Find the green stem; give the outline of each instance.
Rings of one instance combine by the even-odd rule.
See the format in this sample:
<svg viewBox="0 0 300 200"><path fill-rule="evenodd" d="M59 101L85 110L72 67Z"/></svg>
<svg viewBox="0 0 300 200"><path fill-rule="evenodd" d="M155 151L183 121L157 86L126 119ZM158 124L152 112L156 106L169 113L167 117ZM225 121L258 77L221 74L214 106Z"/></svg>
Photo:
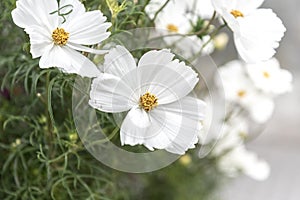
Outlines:
<svg viewBox="0 0 300 200"><path fill-rule="evenodd" d="M224 24L220 26L216 29L210 34L210 39L202 45L202 46L199 52L196 53L193 57L189 59L189 62L193 62L194 61L201 55L203 50L215 37L219 32L222 29L228 25L226 24Z"/></svg>
<svg viewBox="0 0 300 200"><path fill-rule="evenodd" d="M206 26L197 32L192 33L192 35L200 35L204 33L208 30L209 30L210 25L211 25L214 20L216 16L216 11L214 11L213 15Z"/></svg>
<svg viewBox="0 0 300 200"><path fill-rule="evenodd" d="M143 13L144 13L146 7L150 2L150 0L146 0L146 1L142 8L140 12ZM142 14L140 14L137 16L136 23L138 25L139 20Z"/></svg>
<svg viewBox="0 0 300 200"><path fill-rule="evenodd" d="M158 15L167 5L170 1L171 0L167 0L164 4L155 14L152 20L150 21L154 22Z"/></svg>
<svg viewBox="0 0 300 200"><path fill-rule="evenodd" d="M46 74L46 85L45 83L46 90L45 107L45 111L47 119L47 134L48 142L47 140L49 147L50 157L54 156L53 155L53 144L54 138L53 129L53 125L51 117L49 111L49 106L50 102L49 101L49 96L47 96L51 93L50 89L49 85L50 86L51 71L48 71Z"/></svg>

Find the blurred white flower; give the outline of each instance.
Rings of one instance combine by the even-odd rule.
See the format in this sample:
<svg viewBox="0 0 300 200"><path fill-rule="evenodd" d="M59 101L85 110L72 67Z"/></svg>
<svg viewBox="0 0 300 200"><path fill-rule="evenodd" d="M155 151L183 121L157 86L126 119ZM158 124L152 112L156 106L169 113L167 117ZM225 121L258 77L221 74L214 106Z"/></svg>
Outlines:
<svg viewBox="0 0 300 200"><path fill-rule="evenodd" d="M244 141L248 135L249 130L248 123L246 119L240 116L239 116L232 118L228 121L224 122L224 123L221 130L221 137L219 138L215 138L216 140L216 144L215 144L211 153L214 156L221 156L225 153L239 146L244 143Z"/></svg>
<svg viewBox="0 0 300 200"><path fill-rule="evenodd" d="M286 30L282 22L271 9L257 9L262 4L264 0L250 0L252 1L244 0L212 0L212 3L215 9L223 18L234 33L234 37L235 45L240 55L246 62L250 63L254 63L260 61L264 61L270 59L275 53L275 49L279 46L279 42L282 38Z"/></svg>
<svg viewBox="0 0 300 200"><path fill-rule="evenodd" d="M210 12L211 16L213 13L213 9L209 11L204 6L208 5L212 6L208 0L203 0L203 2L182 0L173 0L168 3L155 19L155 27L161 34L165 35L164 40L168 45L175 45L179 50L182 56L186 58L191 58L197 54L202 55L207 55L211 54L214 50L214 45L213 40L210 39L210 36L205 36L201 39L195 35L193 36L181 36L177 34L187 35L192 32L193 28L193 23L195 24L197 22L198 18L202 16L200 10ZM152 0L146 8L146 12L151 16L163 6L166 1L156 0ZM202 46L205 44L205 47Z"/></svg>
<svg viewBox="0 0 300 200"><path fill-rule="evenodd" d="M184 37L178 40L175 45L178 49L180 53L180 55L187 59L190 58L191 58L196 55L201 56L210 55L214 50L214 46L213 39L212 41L209 35L205 36L201 39L199 37L195 36L190 36Z"/></svg>
<svg viewBox="0 0 300 200"><path fill-rule="evenodd" d="M198 82L197 74L189 67L182 62L173 59L175 55L168 50L154 51L150 51L141 57L137 65L132 55L123 46L118 46L105 56L104 73L95 79L92 84L89 104L93 107L103 112L116 113L129 111L121 126L120 136L122 145L145 145L149 150L160 149L164 149L172 153L179 154L183 154L190 148L194 148L194 144L198 142L197 136L202 127L201 122L205 107L205 103L198 99L187 96L193 89Z"/></svg>
<svg viewBox="0 0 300 200"><path fill-rule="evenodd" d="M190 11L191 12L193 16L199 17L202 19L209 19L213 16L214 10L213 6L212 5L211 0L179 0L185 2L187 5L188 11Z"/></svg>
<svg viewBox="0 0 300 200"><path fill-rule="evenodd" d="M227 45L229 41L229 36L225 33L223 32L217 35L213 38L213 42L216 49L220 50L224 50L222 49L226 48Z"/></svg>
<svg viewBox="0 0 300 200"><path fill-rule="evenodd" d="M106 53L106 51L96 50L82 45L92 45L97 44L108 38L110 34L107 30L112 24L105 22L106 18L99 10L95 11L86 12L82 3L77 0L61 0L59 6L56 0L19 0L16 2L17 8L12 11L12 16L15 24L24 29L29 34L31 47L30 50L33 58L41 57L39 64L41 68L57 67L68 73L75 73L82 76L93 77L97 76L100 73L96 66L87 58L77 51L81 51L98 54Z"/></svg>
<svg viewBox="0 0 300 200"><path fill-rule="evenodd" d="M223 107L219 105L213 105L213 103L212 99L207 96L207 97L204 98L205 104L206 102L205 117L203 121L202 120L203 127L200 132L199 135L199 143L203 145L207 145L223 137L224 135L222 131L224 131L224 127L223 129L224 123L225 113L224 107Z"/></svg>
<svg viewBox="0 0 300 200"><path fill-rule="evenodd" d="M192 15L194 19L199 17L202 19L210 19L214 13L214 9L212 5L211 0L172 0L167 4L172 4L177 6L180 7L183 12L188 13L191 17ZM149 4L146 6L145 10L148 15L152 18L153 18L155 13L166 3L166 0L151 0ZM163 10L167 10L169 8L167 8Z"/></svg>
<svg viewBox="0 0 300 200"><path fill-rule="evenodd" d="M183 4L178 1L174 2L172 1L160 12L155 20L155 26L158 31L165 35L178 34L187 34L191 32L192 30L192 25L189 19L186 15L186 11ZM166 43L170 45L174 43L182 38L181 36L167 36L163 38L166 42Z"/></svg>
<svg viewBox="0 0 300 200"><path fill-rule="evenodd" d="M247 69L246 71L245 63L241 61L236 60L228 63L219 69L218 71L222 81L222 83L217 82L220 88L220 89L224 89L226 100L229 102L236 103L240 105L249 112L251 116L256 122L260 123L264 123L269 120L273 112L274 108L274 101L271 96L262 92L256 88L251 80L247 74Z"/></svg>
<svg viewBox="0 0 300 200"><path fill-rule="evenodd" d="M268 164L264 161L259 159L258 158L254 153L247 151L243 145L242 145L235 148L218 159L218 167L222 172L231 177L235 177L239 175L239 173L243 173L248 176L256 180L261 181L266 180L269 176L270 172L270 168Z"/></svg>
<svg viewBox="0 0 300 200"><path fill-rule="evenodd" d="M263 92L268 93L274 95L279 95L284 93L289 92L292 90L292 75L289 71L280 68L280 64L276 58L272 58L272 59L254 64L247 64L246 66L248 73L254 84L257 88L262 90Z"/></svg>
<svg viewBox="0 0 300 200"><path fill-rule="evenodd" d="M145 11L151 19L152 18L153 18L157 11L159 11L160 8L165 4L167 0L150 0L150 1L146 7L145 6Z"/></svg>

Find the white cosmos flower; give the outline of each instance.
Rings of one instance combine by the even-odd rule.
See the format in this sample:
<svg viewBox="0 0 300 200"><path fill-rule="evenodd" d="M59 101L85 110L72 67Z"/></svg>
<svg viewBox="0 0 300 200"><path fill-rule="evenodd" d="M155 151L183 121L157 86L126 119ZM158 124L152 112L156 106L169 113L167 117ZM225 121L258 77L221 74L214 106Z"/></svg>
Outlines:
<svg viewBox="0 0 300 200"><path fill-rule="evenodd" d="M161 32L163 35L182 34L184 35L190 33L192 30L192 25L189 18L187 15L186 11L185 6L182 1L172 1L167 4L167 5L158 15L155 20L155 26L158 32ZM183 38L182 36L166 36L163 38L168 45L171 45L175 43Z"/></svg>
<svg viewBox="0 0 300 200"><path fill-rule="evenodd" d="M212 3L215 9L223 18L234 33L234 37L235 45L240 55L246 62L251 63L270 59L275 53L274 49L279 46L279 42L282 38L286 30L282 22L271 9L257 9L262 4L264 0L212 0Z"/></svg>
<svg viewBox="0 0 300 200"><path fill-rule="evenodd" d="M245 147L242 145L235 148L221 157L219 159L217 164L220 171L231 177L237 177L241 172L250 177L256 180L261 181L262 181L268 178L270 173L270 169L269 165L265 161L258 159L257 155L251 152L247 151Z"/></svg>
<svg viewBox="0 0 300 200"><path fill-rule="evenodd" d="M108 38L110 34L107 30L111 25L110 23L105 23L106 19L100 11L93 11L87 12L81 2L77 0L60 0L60 9L56 0L19 0L16 2L17 8L12 11L12 16L15 24L24 29L29 34L31 47L30 51L33 58L41 57L39 64L41 68L57 67L68 73L75 73L83 76L94 77L100 73L96 66L87 58L77 51L82 51L99 54L105 53L106 52L89 48L82 45L92 45L97 44ZM58 15L58 12L64 15L64 17Z"/></svg>
<svg viewBox="0 0 300 200"><path fill-rule="evenodd" d="M246 66L248 73L254 84L257 88L262 90L263 92L268 93L274 95L279 95L284 93L289 92L292 90L292 74L288 71L284 69L281 69L280 65L277 59L275 58L270 59L270 60L253 64L247 64Z"/></svg>
<svg viewBox="0 0 300 200"><path fill-rule="evenodd" d="M103 68L104 73L95 79L92 84L89 104L100 111L112 113L128 112L121 126L120 135L122 145L144 145L150 150L159 149L163 149L176 154L184 154L187 149L192 148L198 141L197 136L202 127L201 122L203 116L205 105L201 100L188 96L198 82L197 74L189 67L177 60L173 60L174 56L169 50L151 51L142 56L137 65L131 54L123 46L118 46L105 56L105 62Z"/></svg>
<svg viewBox="0 0 300 200"><path fill-rule="evenodd" d="M256 122L260 123L264 123L269 120L273 112L274 108L274 101L271 96L262 92L256 88L251 80L248 75L245 67L245 63L241 61L236 60L228 63L224 66L219 69L218 71L222 81L222 83L217 82L220 88L224 87L225 97L228 102L236 103L240 105L249 112L251 116Z"/></svg>

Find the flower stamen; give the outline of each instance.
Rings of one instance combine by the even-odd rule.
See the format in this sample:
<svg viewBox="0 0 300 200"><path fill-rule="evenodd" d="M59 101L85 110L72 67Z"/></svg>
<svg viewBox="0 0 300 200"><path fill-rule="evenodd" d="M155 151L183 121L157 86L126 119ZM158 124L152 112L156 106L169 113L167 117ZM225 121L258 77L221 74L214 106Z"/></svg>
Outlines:
<svg viewBox="0 0 300 200"><path fill-rule="evenodd" d="M268 79L269 77L270 79L270 74L267 72L263 72L263 76Z"/></svg>
<svg viewBox="0 0 300 200"><path fill-rule="evenodd" d="M158 105L158 98L154 95L148 92L147 92L142 96L140 98L140 104L139 102L140 107L144 109L147 112L151 111L154 108Z"/></svg>
<svg viewBox="0 0 300 200"><path fill-rule="evenodd" d="M237 92L237 95L241 98L245 97L247 93L245 90L241 90Z"/></svg>
<svg viewBox="0 0 300 200"><path fill-rule="evenodd" d="M63 46L67 44L69 37L69 33L67 32L62 28L57 28L53 31L52 36L53 42L57 45Z"/></svg>
<svg viewBox="0 0 300 200"><path fill-rule="evenodd" d="M237 10L232 10L230 13L236 18L240 17L244 17L244 15L241 11Z"/></svg>
<svg viewBox="0 0 300 200"><path fill-rule="evenodd" d="M167 26L167 30L171 32L178 33L179 29L176 25L172 24L168 24Z"/></svg>

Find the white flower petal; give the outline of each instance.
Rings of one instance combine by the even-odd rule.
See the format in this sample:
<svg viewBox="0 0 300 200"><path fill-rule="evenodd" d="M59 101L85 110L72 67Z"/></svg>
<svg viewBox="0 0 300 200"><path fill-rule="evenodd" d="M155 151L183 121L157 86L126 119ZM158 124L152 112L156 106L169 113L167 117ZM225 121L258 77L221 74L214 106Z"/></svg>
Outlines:
<svg viewBox="0 0 300 200"><path fill-rule="evenodd" d="M31 34L29 35L30 39L30 51L32 55L33 58L37 58L42 56L45 51L50 49L53 45L53 43L50 32L46 31L48 30L41 26L33 26L29 28L33 30L30 30Z"/></svg>
<svg viewBox="0 0 300 200"><path fill-rule="evenodd" d="M239 21L239 26L240 28L239 33L234 33L234 39L236 47L240 55L246 62L250 63L254 63L258 61L267 60L271 58L276 52L275 49L279 46L279 42L282 38L286 30L281 21L271 9L259 9L254 12L240 20ZM258 30L260 31L253 32L253 30Z"/></svg>
<svg viewBox="0 0 300 200"><path fill-rule="evenodd" d="M190 93L198 82L197 73L191 68L187 66L182 61L180 64L178 60L175 60L165 65L151 65L151 64L138 67L138 71L140 83L142 88L141 89L142 94L149 92L157 96L159 100L159 104L166 104L177 101Z"/></svg>
<svg viewBox="0 0 300 200"><path fill-rule="evenodd" d="M211 0L186 0L188 1L183 1L186 3L189 10L190 11L195 15L198 17L198 16L202 19L210 19L212 17L214 10L213 6L212 5ZM179 0L181 1L183 0Z"/></svg>
<svg viewBox="0 0 300 200"><path fill-rule="evenodd" d="M252 1L246 0L234 0L236 1L236 5L235 5L234 9L238 10L244 13L245 14L249 13L255 10L256 9L261 6L264 1L265 0L250 0Z"/></svg>
<svg viewBox="0 0 300 200"><path fill-rule="evenodd" d="M72 19L77 16L79 16L85 13L86 11L86 10L83 4L78 0L60 0L60 9L61 7L60 13L69 13L69 14L65 16L66 22L64 23L68 23L69 20L67 19ZM60 19L62 23L64 19L61 17Z"/></svg>
<svg viewBox="0 0 300 200"><path fill-rule="evenodd" d="M136 63L132 55L131 54L125 47L121 46L116 46L116 48L111 49L107 55L105 55L105 60L103 68L104 72L112 74L121 78L132 71L136 69Z"/></svg>
<svg viewBox="0 0 300 200"><path fill-rule="evenodd" d="M69 42L79 44L87 45L91 45L99 43L108 38L110 34L107 30L111 25L111 23L105 23L106 19L100 11L91 11L82 14L72 19L69 19L68 23L62 25L61 27L68 31L70 34Z"/></svg>
<svg viewBox="0 0 300 200"><path fill-rule="evenodd" d="M61 47L54 45L51 48L44 52L40 60L39 64L40 68L44 69L45 68L58 67L63 69L66 65L67 66L71 65L71 61L66 53Z"/></svg>
<svg viewBox="0 0 300 200"><path fill-rule="evenodd" d="M46 51L42 56L39 63L40 67L43 68L57 67L67 73L75 73L85 77L95 77L100 74L100 72L96 66L87 58L81 54L72 49L68 47L62 47L55 45L51 48L52 49Z"/></svg>
<svg viewBox="0 0 300 200"><path fill-rule="evenodd" d="M168 104L166 104L163 106L165 111L167 112L171 112L178 115L182 115L183 116L192 119L190 120L195 120L199 121L204 119L204 115L206 108L206 103L199 99L192 97L187 96L183 98L176 102Z"/></svg>
<svg viewBox="0 0 300 200"><path fill-rule="evenodd" d="M176 154L183 155L189 148L193 148L196 143L198 142L197 137L199 132L202 127L200 121L195 120L191 120L190 118L180 115L175 112L171 112L167 111L162 107L158 107L149 113L151 117L151 126L148 127L148 135L155 133L157 134L146 140L144 145L149 149L153 148L158 149L165 149L170 152Z"/></svg>
<svg viewBox="0 0 300 200"><path fill-rule="evenodd" d="M147 130L150 125L151 125L150 116L144 110L139 108L140 107L136 107L129 111L121 126L120 135L121 144L124 145L132 145L130 146L138 145L142 145L147 137ZM153 148L149 148L150 150L154 150Z"/></svg>
<svg viewBox="0 0 300 200"><path fill-rule="evenodd" d="M195 147L195 145L198 141L198 134L202 127L200 120L203 117L201 113L203 112L203 102L197 100L191 97L187 97L180 102L173 103L172 105L166 105L162 107L158 107L148 113L138 107L134 108L129 112L124 121L121 128L121 141L122 145L126 144L133 145L145 145L149 150L160 149L165 149L169 152L182 155L189 149ZM180 112L185 109L188 111Z"/></svg>
<svg viewBox="0 0 300 200"><path fill-rule="evenodd" d="M96 54L103 54L108 53L108 50L100 50L91 48L77 44L75 44L68 42L66 45L73 49L78 50L76 51L80 51Z"/></svg>
<svg viewBox="0 0 300 200"><path fill-rule="evenodd" d="M148 52L142 56L138 64L139 67L143 66L147 66L150 67L154 65L159 65L163 67L163 66L168 64L172 61L175 56L174 54L169 51L171 50L164 49L163 50L157 51L158 50L153 50Z"/></svg>
<svg viewBox="0 0 300 200"><path fill-rule="evenodd" d="M244 146L239 146L234 149L223 156L218 160L218 168L223 172L229 176L234 177L238 176L240 172L241 172L254 179L260 181L267 179L270 173L270 168L268 164L264 161L260 160L255 154L246 150Z"/></svg>
<svg viewBox="0 0 300 200"><path fill-rule="evenodd" d="M253 82L256 87L257 88L261 90L265 93L272 95L279 95L284 93L289 92L292 90L292 74L288 71L280 68L280 64L276 58L275 58L270 59L270 60L253 64L250 64L246 65L247 71L249 76Z"/></svg>
<svg viewBox="0 0 300 200"><path fill-rule="evenodd" d="M221 15L222 11L221 10L225 10L230 13L233 10L237 10L241 12L246 15L247 14L253 11L259 7L260 7L264 0L250 0L252 1L244 0L229 0L231 1L225 0L212 0L212 3L218 13L219 12ZM221 14L220 12L221 11Z"/></svg>
<svg viewBox="0 0 300 200"><path fill-rule="evenodd" d="M93 107L99 110L104 112L115 113L127 111L134 105L130 98L131 90L120 78L110 74L102 74L94 79L91 87L89 104Z"/></svg>
<svg viewBox="0 0 300 200"><path fill-rule="evenodd" d="M272 98L266 96L260 95L258 95L253 98L252 102L247 105L248 108L251 116L252 116L253 120L254 120L258 123L264 123L268 121L272 116L275 106L275 104Z"/></svg>
<svg viewBox="0 0 300 200"><path fill-rule="evenodd" d="M20 27L25 29L31 26L36 25L41 25L46 26L49 31L52 31L58 24L58 16L56 15L50 15L52 12L57 10L58 6L56 1L42 0L19 0L16 2L17 8L12 11L12 16L14 23Z"/></svg>

